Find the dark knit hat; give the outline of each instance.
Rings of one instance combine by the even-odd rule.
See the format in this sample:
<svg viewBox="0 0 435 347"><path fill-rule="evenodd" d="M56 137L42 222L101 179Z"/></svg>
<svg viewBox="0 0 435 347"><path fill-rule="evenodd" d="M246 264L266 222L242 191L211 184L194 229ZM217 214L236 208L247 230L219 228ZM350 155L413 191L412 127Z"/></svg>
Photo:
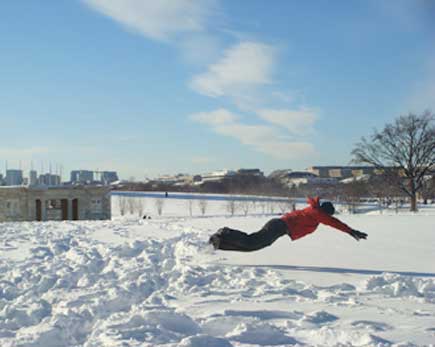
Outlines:
<svg viewBox="0 0 435 347"><path fill-rule="evenodd" d="M321 203L320 208L322 211L329 215L333 215L335 213L335 209L332 203L328 201Z"/></svg>

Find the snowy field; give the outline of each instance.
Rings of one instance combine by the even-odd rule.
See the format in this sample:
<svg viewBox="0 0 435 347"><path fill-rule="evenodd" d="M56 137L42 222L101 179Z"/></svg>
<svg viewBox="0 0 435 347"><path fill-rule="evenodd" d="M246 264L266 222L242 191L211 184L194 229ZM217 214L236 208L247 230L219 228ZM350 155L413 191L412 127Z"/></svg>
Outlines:
<svg viewBox="0 0 435 347"><path fill-rule="evenodd" d="M295 242L284 236L270 247L254 253L241 253L214 251L207 245L208 236L223 225L254 232L283 207L278 201L276 206L257 205L248 209L241 204L233 217L228 211L228 201L208 200L204 215L200 212L199 200L165 199L159 217L154 197L143 198L141 209L153 219L142 219L130 214L119 216L119 197L113 197L113 221L88 222L0 223L0 346L58 347L62 346L109 347L120 346L212 347L305 346L435 346L435 208L426 207L418 214L388 212L352 215L343 212L338 217L354 228L369 233L368 240L358 242L342 232L323 226L315 233Z"/></svg>

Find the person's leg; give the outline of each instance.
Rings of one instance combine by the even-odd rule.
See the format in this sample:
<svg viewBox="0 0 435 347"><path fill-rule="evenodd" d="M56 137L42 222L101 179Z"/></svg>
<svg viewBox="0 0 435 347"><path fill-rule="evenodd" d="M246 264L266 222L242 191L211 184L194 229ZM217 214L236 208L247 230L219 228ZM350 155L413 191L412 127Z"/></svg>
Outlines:
<svg viewBox="0 0 435 347"><path fill-rule="evenodd" d="M272 244L278 238L288 233L288 231L286 223L280 219L272 219L263 226L263 228L259 231L249 235L238 230L232 229L226 227L219 230L218 232L211 236L209 242L213 245L215 249L228 250L243 251L245 252L258 250Z"/></svg>
<svg viewBox="0 0 435 347"><path fill-rule="evenodd" d="M240 251L244 250L245 246L248 242L247 240L249 236L244 232L226 227L220 229L214 234L209 238L209 243L213 244L215 249L228 250L235 250Z"/></svg>
<svg viewBox="0 0 435 347"><path fill-rule="evenodd" d="M255 233L249 235L246 246L246 251L253 251L261 249L271 245L280 237L288 233L288 229L286 224L282 219L276 218L271 220L264 225L262 229Z"/></svg>

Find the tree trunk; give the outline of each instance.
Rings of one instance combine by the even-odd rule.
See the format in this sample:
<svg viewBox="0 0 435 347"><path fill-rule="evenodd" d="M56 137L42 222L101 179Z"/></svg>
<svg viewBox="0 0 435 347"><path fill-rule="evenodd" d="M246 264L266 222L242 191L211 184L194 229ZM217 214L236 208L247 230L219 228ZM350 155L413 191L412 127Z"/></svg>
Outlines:
<svg viewBox="0 0 435 347"><path fill-rule="evenodd" d="M411 206L410 211L415 212L417 212L417 196L415 192L413 192L411 198Z"/></svg>
<svg viewBox="0 0 435 347"><path fill-rule="evenodd" d="M409 182L410 184L411 206L410 211L413 212L417 212L417 194L415 182L413 177Z"/></svg>

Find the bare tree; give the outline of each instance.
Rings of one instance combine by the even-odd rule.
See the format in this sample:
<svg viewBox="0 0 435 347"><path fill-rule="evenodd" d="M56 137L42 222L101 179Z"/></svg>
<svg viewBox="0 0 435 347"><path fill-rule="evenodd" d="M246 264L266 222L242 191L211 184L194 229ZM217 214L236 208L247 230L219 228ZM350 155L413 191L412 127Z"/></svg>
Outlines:
<svg viewBox="0 0 435 347"><path fill-rule="evenodd" d="M404 192L400 189L398 185L393 182L383 175L379 174L371 177L367 183L367 195L374 198L378 201L379 208L382 214L383 209L389 206L393 200L398 201L404 201Z"/></svg>
<svg viewBox="0 0 435 347"><path fill-rule="evenodd" d="M193 201L192 199L188 199L187 201L187 205L189 212L189 214L192 218L193 212Z"/></svg>
<svg viewBox="0 0 435 347"><path fill-rule="evenodd" d="M233 216L235 213L237 207L236 202L233 196L230 196L229 200L227 200L227 204L226 207L228 212Z"/></svg>
<svg viewBox="0 0 435 347"><path fill-rule="evenodd" d="M127 200L127 204L128 208L130 214L134 214L136 209L136 205L135 198L131 197L130 196Z"/></svg>
<svg viewBox="0 0 435 347"><path fill-rule="evenodd" d="M206 211L208 203L209 202L205 199L200 199L198 202L199 207L202 215L204 215Z"/></svg>
<svg viewBox="0 0 435 347"><path fill-rule="evenodd" d="M357 144L352 152L354 162L372 165L383 172L390 181L398 185L402 191L406 193L411 199L411 211L417 211L417 193L422 189L424 182L424 177L435 164L435 116L431 112L427 111L419 116L412 114L405 116L401 116L392 124L387 124L380 133L375 129L369 140L363 137L360 143Z"/></svg>
<svg viewBox="0 0 435 347"><path fill-rule="evenodd" d="M368 196L367 185L366 181L353 179L353 180L341 184L336 188L340 193L342 199L346 205L349 212L353 214L357 212L358 205L359 205L361 200L364 196Z"/></svg>
<svg viewBox="0 0 435 347"><path fill-rule="evenodd" d="M251 204L251 202L247 200L242 200L239 205L245 216L248 214Z"/></svg>
<svg viewBox="0 0 435 347"><path fill-rule="evenodd" d="M125 197L123 196L119 196L118 201L119 205L119 209L121 216L124 216L127 208L127 202Z"/></svg>
<svg viewBox="0 0 435 347"><path fill-rule="evenodd" d="M289 211L293 211L295 206L294 207L294 203L292 199L287 199L279 202L278 205L280 212L283 214Z"/></svg>
<svg viewBox="0 0 435 347"><path fill-rule="evenodd" d="M135 204L135 208L139 218L143 216L144 208L144 199L139 197L140 198L136 198Z"/></svg>
<svg viewBox="0 0 435 347"><path fill-rule="evenodd" d="M265 214L267 206L267 202L265 200L261 200L259 203L262 211L262 214Z"/></svg>
<svg viewBox="0 0 435 347"><path fill-rule="evenodd" d="M431 175L433 176L426 176L424 181L423 188L421 192L422 199L424 200L424 204L427 204L429 199L434 200L435 196L435 175Z"/></svg>
<svg viewBox="0 0 435 347"><path fill-rule="evenodd" d="M271 200L268 201L268 206L270 214L274 214L275 210L275 202Z"/></svg>
<svg viewBox="0 0 435 347"><path fill-rule="evenodd" d="M253 212L254 213L258 212L257 211L258 200L257 202L257 200L253 200L251 201L251 205Z"/></svg>
<svg viewBox="0 0 435 347"><path fill-rule="evenodd" d="M156 200L155 198L155 205L157 212L159 216L162 215L163 208L165 200L161 198L157 198Z"/></svg>

